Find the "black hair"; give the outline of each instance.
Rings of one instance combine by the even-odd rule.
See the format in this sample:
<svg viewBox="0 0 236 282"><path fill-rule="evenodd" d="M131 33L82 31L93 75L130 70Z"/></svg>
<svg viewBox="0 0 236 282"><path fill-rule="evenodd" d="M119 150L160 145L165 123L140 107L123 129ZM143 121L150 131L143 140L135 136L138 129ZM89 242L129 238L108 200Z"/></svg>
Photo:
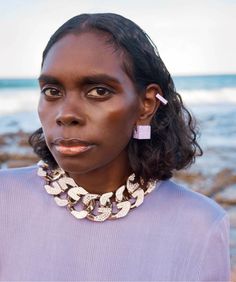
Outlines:
<svg viewBox="0 0 236 282"><path fill-rule="evenodd" d="M130 164L137 177L141 177L146 181L153 179L165 180L171 177L174 171L190 166L195 160L195 156L202 155L202 151L197 141L196 123L190 113L183 104L181 97L176 91L173 81L157 50L155 45L144 31L140 27L130 20L116 14L110 13L99 13L97 14L83 14L73 17L61 26L51 37L43 53L42 66L51 47L59 40L68 34L77 34L89 31L101 32L109 36L108 43L113 45L119 51L123 52L124 56L123 65L126 72L129 76L137 90L137 93L143 93L147 86L152 83L158 84L168 102L166 106L160 105L151 122L151 140L141 140L131 139L128 145L128 152ZM31 135L29 142L36 154L40 157L52 167L56 167L57 164L48 148L44 139L42 127Z"/></svg>

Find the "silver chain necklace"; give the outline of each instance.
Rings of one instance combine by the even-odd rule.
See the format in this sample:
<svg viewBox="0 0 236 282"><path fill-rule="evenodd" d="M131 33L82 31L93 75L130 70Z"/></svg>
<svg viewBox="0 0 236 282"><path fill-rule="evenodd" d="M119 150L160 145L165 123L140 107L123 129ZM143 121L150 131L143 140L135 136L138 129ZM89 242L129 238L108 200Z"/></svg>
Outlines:
<svg viewBox="0 0 236 282"><path fill-rule="evenodd" d="M144 200L144 196L152 192L160 182L154 181L149 181L145 190L137 183L133 183L135 177L134 173L129 176L125 184L120 187L114 192L108 192L101 195L89 193L82 187L77 185L73 179L67 176L66 172L60 168L50 170L48 165L42 160L38 164L38 175L46 180L44 187L48 194L53 195L55 201L58 206L67 208L68 210L75 218L80 219L86 218L93 221L100 222L110 219L116 219L121 218L127 215L129 211L141 205ZM116 199L112 201L113 197Z"/></svg>

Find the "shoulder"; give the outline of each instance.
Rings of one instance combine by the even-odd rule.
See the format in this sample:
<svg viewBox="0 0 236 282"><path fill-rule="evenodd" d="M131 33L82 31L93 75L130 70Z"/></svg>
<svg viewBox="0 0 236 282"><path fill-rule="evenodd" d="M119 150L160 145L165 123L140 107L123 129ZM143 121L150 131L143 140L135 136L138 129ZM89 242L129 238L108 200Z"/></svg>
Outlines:
<svg viewBox="0 0 236 282"><path fill-rule="evenodd" d="M208 280L207 278L212 277L212 281L228 281L229 269L229 217L225 210L217 203L212 199L199 193L193 191L187 187L184 187L171 181L163 181L155 192L158 199L159 211L159 232L163 232L168 240L169 245L176 246L177 240L179 245L179 251L185 258L189 256L190 266L189 270L192 274L193 268L197 270L195 277L199 277L198 281L204 281ZM177 259L181 261L181 254ZM185 269L187 274L188 269Z"/></svg>
<svg viewBox="0 0 236 282"><path fill-rule="evenodd" d="M2 188L16 185L20 185L22 183L28 183L35 179L37 175L37 165L33 165L33 166L18 168L8 169L4 169L0 170L0 181L1 179L0 186Z"/></svg>
<svg viewBox="0 0 236 282"><path fill-rule="evenodd" d="M167 181L163 181L157 189L156 194L159 199L160 204L167 213L175 214L176 217L181 217L184 222L194 224L200 225L199 224L208 226L219 221L227 215L225 210L217 203L212 199L208 197L197 192L193 191L187 187L184 187L173 182L169 180Z"/></svg>
<svg viewBox="0 0 236 282"><path fill-rule="evenodd" d="M16 168L5 169L1 169L0 171L0 175L1 179L5 177L18 177L24 175L24 176L29 175L36 172L37 170L37 165L32 165L32 166Z"/></svg>
<svg viewBox="0 0 236 282"><path fill-rule="evenodd" d="M22 205L33 208L33 203L38 203L44 200L44 189L42 189L44 184L44 180L37 175L38 166L34 164L34 166L18 168L2 170L0 170L0 210L4 210L4 206L9 212L10 206L12 211L16 209L19 213L19 210Z"/></svg>

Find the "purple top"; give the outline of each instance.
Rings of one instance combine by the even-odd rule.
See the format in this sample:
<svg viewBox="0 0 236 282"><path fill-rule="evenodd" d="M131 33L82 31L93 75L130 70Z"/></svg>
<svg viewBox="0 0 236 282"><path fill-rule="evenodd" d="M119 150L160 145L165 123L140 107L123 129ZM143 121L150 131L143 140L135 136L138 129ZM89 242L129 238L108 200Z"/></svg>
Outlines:
<svg viewBox="0 0 236 282"><path fill-rule="evenodd" d="M48 195L43 186L43 180L37 176L37 166L32 167L0 171L0 281L7 281L98 281L229 281L230 271L229 248L229 222L225 211L214 201L202 195L177 185L169 181L163 181L160 186L150 194L146 196L143 204L129 213L126 217L116 220L108 220L102 223L92 222L86 219L80 220L75 219L67 210L56 205L52 196Z"/></svg>

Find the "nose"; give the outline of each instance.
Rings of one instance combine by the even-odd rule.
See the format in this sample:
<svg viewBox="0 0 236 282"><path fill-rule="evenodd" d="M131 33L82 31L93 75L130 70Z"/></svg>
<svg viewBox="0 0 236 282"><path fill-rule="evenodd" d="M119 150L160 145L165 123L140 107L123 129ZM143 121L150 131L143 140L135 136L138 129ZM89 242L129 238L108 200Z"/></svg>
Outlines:
<svg viewBox="0 0 236 282"><path fill-rule="evenodd" d="M58 116L56 120L56 123L60 126L70 126L81 125L82 123L81 124L81 119L78 118L71 114L65 114Z"/></svg>
<svg viewBox="0 0 236 282"><path fill-rule="evenodd" d="M79 108L78 103L78 101L72 101L64 100L58 112L56 117L56 121L57 125L62 126L71 126L84 125L85 123L85 118L83 115L81 108L81 105Z"/></svg>

